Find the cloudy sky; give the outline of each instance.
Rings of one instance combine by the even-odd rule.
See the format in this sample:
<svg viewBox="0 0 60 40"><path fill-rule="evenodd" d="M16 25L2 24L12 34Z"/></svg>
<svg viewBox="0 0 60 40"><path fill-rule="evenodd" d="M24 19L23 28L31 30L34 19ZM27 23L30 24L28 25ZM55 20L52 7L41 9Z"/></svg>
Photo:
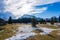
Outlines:
<svg viewBox="0 0 60 40"><path fill-rule="evenodd" d="M34 15L37 17L48 18L52 17L53 16L59 16L60 14L60 0L0 0L0 17L4 17L3 18L5 17L6 18L10 16L13 16L11 17L16 16L14 17L18 18L25 14Z"/></svg>

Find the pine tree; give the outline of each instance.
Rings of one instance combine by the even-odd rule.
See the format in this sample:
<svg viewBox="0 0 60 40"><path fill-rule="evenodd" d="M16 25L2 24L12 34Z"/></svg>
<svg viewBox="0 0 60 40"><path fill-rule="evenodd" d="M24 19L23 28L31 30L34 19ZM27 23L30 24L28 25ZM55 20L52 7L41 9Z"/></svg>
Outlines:
<svg viewBox="0 0 60 40"><path fill-rule="evenodd" d="M54 22L54 18L52 17L50 22L53 26Z"/></svg>
<svg viewBox="0 0 60 40"><path fill-rule="evenodd" d="M44 21L44 24L48 23L47 22L46 18Z"/></svg>
<svg viewBox="0 0 60 40"><path fill-rule="evenodd" d="M60 21L60 15L59 17L59 23Z"/></svg>
<svg viewBox="0 0 60 40"><path fill-rule="evenodd" d="M40 24L46 24L46 20L43 19L43 17L40 21Z"/></svg>
<svg viewBox="0 0 60 40"><path fill-rule="evenodd" d="M43 19L41 19L40 22L41 25L43 23Z"/></svg>
<svg viewBox="0 0 60 40"><path fill-rule="evenodd" d="M32 18L32 27L36 27L37 22L35 16Z"/></svg>
<svg viewBox="0 0 60 40"><path fill-rule="evenodd" d="M12 24L12 20L11 15L8 20L8 23L11 24Z"/></svg>
<svg viewBox="0 0 60 40"><path fill-rule="evenodd" d="M56 17L53 17L53 18L54 23L58 22L57 21Z"/></svg>

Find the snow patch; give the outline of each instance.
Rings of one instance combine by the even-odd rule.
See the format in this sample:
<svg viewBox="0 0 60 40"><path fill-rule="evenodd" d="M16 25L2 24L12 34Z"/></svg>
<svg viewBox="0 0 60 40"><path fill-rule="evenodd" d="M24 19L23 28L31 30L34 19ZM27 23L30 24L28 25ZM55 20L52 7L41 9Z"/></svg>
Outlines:
<svg viewBox="0 0 60 40"><path fill-rule="evenodd" d="M29 38L30 36L34 36L36 34L34 33L23 33L21 34L20 32L19 34L15 34L17 35L7 39L5 40L23 40Z"/></svg>
<svg viewBox="0 0 60 40"><path fill-rule="evenodd" d="M33 36L38 35L34 32L31 31L38 29L44 31L39 33L42 35L44 35L48 34L54 30L58 30L56 29L46 28L44 28L40 27L42 28L37 28L25 26L26 27L20 27L19 26L18 31L16 35L11 37L5 40L23 40L29 38L31 36Z"/></svg>
<svg viewBox="0 0 60 40"><path fill-rule="evenodd" d="M20 27L18 28L18 32L26 32L24 33L30 32L35 29L31 28L33 27L29 27L25 26L26 27Z"/></svg>
<svg viewBox="0 0 60 40"><path fill-rule="evenodd" d="M58 35L60 35L60 29L57 34Z"/></svg>

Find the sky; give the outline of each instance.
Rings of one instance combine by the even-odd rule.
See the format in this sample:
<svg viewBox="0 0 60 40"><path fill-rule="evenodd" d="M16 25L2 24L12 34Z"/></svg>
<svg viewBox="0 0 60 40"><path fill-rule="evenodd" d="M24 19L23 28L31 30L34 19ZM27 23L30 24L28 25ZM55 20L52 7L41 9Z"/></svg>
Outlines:
<svg viewBox="0 0 60 40"><path fill-rule="evenodd" d="M0 18L4 18L5 19L9 17L9 16L13 16L11 17L16 18L14 17L18 18L24 15L25 14L33 15L37 17L45 18L49 18L53 16L59 16L60 14L60 0L0 0Z"/></svg>

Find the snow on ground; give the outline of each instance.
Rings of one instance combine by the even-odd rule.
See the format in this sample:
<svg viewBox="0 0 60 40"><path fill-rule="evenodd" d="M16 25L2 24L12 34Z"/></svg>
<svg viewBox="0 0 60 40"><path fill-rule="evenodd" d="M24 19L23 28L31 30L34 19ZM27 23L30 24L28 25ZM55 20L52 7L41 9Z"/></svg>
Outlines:
<svg viewBox="0 0 60 40"><path fill-rule="evenodd" d="M17 33L16 32L15 36L13 36L5 40L23 40L29 38L29 37L37 35L35 32L31 32L34 30L38 29L44 31L39 33L42 35L48 34L54 30L59 30L57 29L45 28L40 27L42 28L37 28L25 26L26 27L19 27Z"/></svg>
<svg viewBox="0 0 60 40"><path fill-rule="evenodd" d="M44 31L39 34L44 35L51 33L49 32L51 32L55 30L59 30L60 29L56 29L46 28L36 28Z"/></svg>
<svg viewBox="0 0 60 40"><path fill-rule="evenodd" d="M5 30L0 30L0 32L3 32Z"/></svg>
<svg viewBox="0 0 60 40"><path fill-rule="evenodd" d="M58 31L57 35L60 35L60 31Z"/></svg>

